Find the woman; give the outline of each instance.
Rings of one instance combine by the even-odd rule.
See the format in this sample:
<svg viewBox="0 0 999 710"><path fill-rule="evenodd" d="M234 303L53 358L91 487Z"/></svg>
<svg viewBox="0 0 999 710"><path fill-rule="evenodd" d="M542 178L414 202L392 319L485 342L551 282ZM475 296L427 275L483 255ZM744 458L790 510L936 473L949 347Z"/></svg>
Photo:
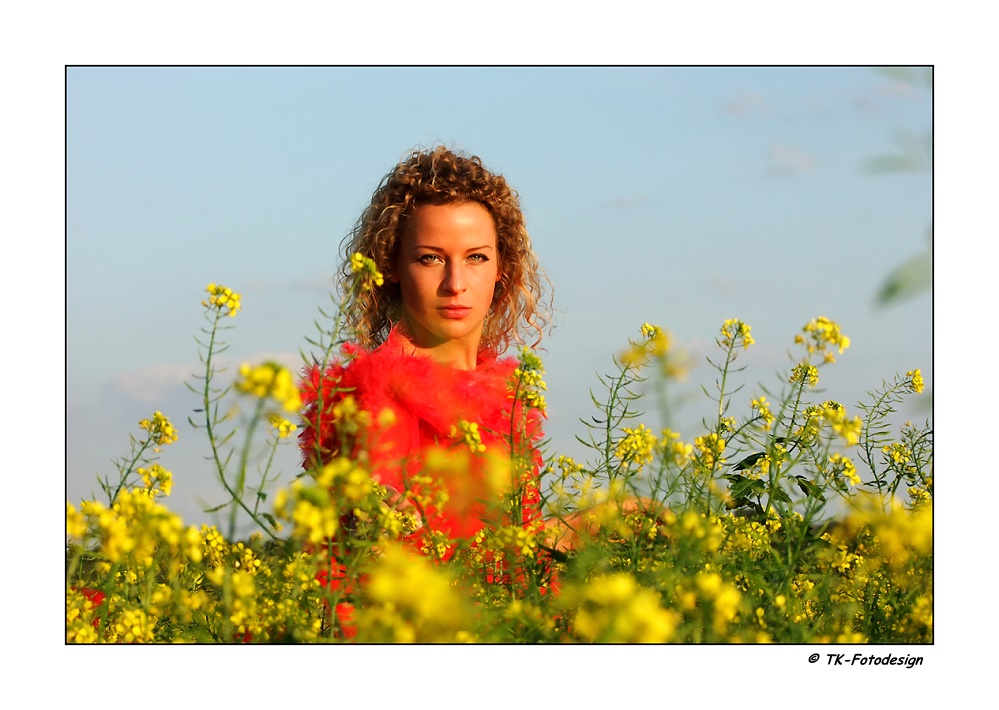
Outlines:
<svg viewBox="0 0 999 710"><path fill-rule="evenodd" d="M345 312L356 343L344 347L344 358L322 372L317 364L307 371L301 387L307 411L300 441L305 467L315 467L341 454L363 459L374 480L385 487L390 504L413 515L418 530L408 537L424 551L445 559L482 530L488 517L500 514L494 498L504 492L519 510L506 509L506 518L527 525L540 520L538 485L542 410L525 396L524 371L517 359L501 356L513 344L537 346L549 323L550 309L544 304L546 279L534 255L517 194L501 175L486 170L478 157L464 157L441 146L428 151L414 151L384 177L345 243L339 286L350 297ZM370 271L357 268L358 256L371 262L384 279L373 283ZM504 466L508 487L496 486L496 473Z"/></svg>

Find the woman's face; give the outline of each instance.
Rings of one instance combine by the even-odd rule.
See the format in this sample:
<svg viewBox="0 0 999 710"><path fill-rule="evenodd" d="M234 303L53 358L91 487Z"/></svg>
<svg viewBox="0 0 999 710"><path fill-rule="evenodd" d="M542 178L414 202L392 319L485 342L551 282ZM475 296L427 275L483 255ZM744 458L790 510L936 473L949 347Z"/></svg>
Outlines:
<svg viewBox="0 0 999 710"><path fill-rule="evenodd" d="M496 229L490 211L477 201L437 205L423 205L415 208L400 236L399 252L391 280L400 284L404 316L416 346L429 349L451 344L464 346L477 353L484 324L500 274Z"/></svg>

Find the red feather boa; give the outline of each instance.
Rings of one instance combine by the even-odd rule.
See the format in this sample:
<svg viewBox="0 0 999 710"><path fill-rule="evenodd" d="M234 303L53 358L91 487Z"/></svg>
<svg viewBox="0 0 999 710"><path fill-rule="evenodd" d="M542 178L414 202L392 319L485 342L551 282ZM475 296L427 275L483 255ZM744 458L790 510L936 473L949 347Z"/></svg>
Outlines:
<svg viewBox="0 0 999 710"><path fill-rule="evenodd" d="M462 450L462 433L452 436L452 431L462 420L476 423L486 450L509 457L511 445L527 453L534 465L524 496L523 523L539 518L537 480L541 458L535 446L542 436L541 412L525 408L514 396L516 358L480 357L474 370L455 370L429 357L406 353L404 337L394 329L385 343L371 352L349 344L343 347L343 357L330 365L323 376L318 364L306 369L300 388L305 408L303 432L298 437L305 466L327 461L341 452L366 459L373 478L379 483L420 494L408 478L421 470L424 454L431 448ZM454 538L468 539L484 526L480 518L486 507L485 458L473 455L466 474L459 480L441 476L450 499L447 509L425 511L425 524ZM334 426L334 408L351 396L359 409L370 414L371 425L351 436Z"/></svg>

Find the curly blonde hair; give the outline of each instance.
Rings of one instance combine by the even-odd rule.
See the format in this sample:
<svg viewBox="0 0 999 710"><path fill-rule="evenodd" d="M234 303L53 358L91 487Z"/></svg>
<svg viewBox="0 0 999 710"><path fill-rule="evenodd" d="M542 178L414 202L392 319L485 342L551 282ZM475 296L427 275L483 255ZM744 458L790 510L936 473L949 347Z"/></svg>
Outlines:
<svg viewBox="0 0 999 710"><path fill-rule="evenodd" d="M398 284L385 279L383 285L367 289L360 288L361 273L355 273L351 266L351 256L356 253L373 260L381 273L387 275L395 270L401 233L407 219L419 205L477 202L488 208L496 226L500 274L483 331L480 350L500 355L513 343L538 345L551 322L550 296L546 305L544 284L551 286L533 251L517 193L509 187L503 176L489 172L477 156L466 157L441 146L426 150L415 149L381 180L368 205L342 244L343 262L340 268L339 285L342 293L351 295L346 308L347 322L359 344L370 349L384 342L401 313L401 292Z"/></svg>

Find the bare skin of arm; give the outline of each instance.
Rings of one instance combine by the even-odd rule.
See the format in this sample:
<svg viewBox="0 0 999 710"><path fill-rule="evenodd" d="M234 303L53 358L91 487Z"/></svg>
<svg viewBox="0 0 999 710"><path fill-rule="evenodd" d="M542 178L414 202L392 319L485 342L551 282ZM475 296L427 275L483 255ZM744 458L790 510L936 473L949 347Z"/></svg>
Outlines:
<svg viewBox="0 0 999 710"><path fill-rule="evenodd" d="M644 497L629 497L619 501L608 501L587 509L574 512L562 517L550 518L544 521L544 546L559 553L565 553L576 549L599 533L601 527L599 520L639 513L654 518L661 524L667 509L660 503ZM422 517L419 510L403 495L392 486L386 486L386 503L397 511L411 514L415 517L418 527L422 527Z"/></svg>
<svg viewBox="0 0 999 710"><path fill-rule="evenodd" d="M564 553L576 549L598 533L600 529L599 520L617 516L626 516L637 512L661 521L667 510L662 504L647 498L639 497L630 497L619 501L609 501L585 510L574 512L566 516L547 519L544 524L546 530L545 543L550 549Z"/></svg>

